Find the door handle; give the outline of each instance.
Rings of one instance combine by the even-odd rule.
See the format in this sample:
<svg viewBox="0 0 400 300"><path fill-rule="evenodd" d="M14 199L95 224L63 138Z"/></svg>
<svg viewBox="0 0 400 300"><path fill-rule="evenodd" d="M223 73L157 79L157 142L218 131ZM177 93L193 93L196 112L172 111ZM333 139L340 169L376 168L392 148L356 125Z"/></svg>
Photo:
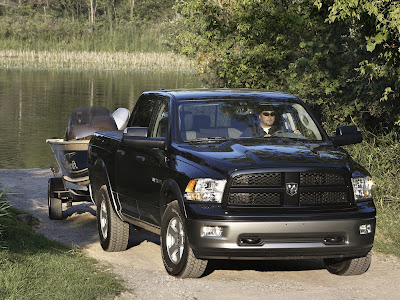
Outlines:
<svg viewBox="0 0 400 300"><path fill-rule="evenodd" d="M145 157L143 156L136 156L136 160L139 162L144 162L145 161Z"/></svg>
<svg viewBox="0 0 400 300"><path fill-rule="evenodd" d="M123 150L117 150L117 152L119 155L124 156L125 155L125 151Z"/></svg>

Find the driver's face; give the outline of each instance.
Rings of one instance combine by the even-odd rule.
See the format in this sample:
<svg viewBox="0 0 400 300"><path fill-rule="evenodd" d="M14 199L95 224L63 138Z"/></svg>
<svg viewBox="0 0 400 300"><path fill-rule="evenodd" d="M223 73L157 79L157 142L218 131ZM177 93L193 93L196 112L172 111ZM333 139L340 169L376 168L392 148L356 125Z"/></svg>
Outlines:
<svg viewBox="0 0 400 300"><path fill-rule="evenodd" d="M263 111L260 115L260 119L263 124L268 126L272 126L274 124L275 120L275 112L273 111Z"/></svg>

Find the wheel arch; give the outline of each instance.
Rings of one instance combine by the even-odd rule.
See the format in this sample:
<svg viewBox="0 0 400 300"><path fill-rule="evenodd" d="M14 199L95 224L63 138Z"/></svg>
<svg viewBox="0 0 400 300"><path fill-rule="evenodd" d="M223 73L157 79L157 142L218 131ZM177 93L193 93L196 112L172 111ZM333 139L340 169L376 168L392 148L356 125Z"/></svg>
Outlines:
<svg viewBox="0 0 400 300"><path fill-rule="evenodd" d="M92 172L90 180L91 184L91 192L92 192L95 204L97 205L96 198L98 198L98 194L100 189L103 185L106 185L109 196L113 209L119 218L123 220L121 212L121 206L118 197L114 195L110 179L108 174L107 167L105 163L102 159L97 159L94 165L94 171Z"/></svg>
<svg viewBox="0 0 400 300"><path fill-rule="evenodd" d="M182 192L178 184L175 180L171 179L166 179L163 183L160 193L161 193L160 204L160 211L161 219L163 215L168 204L175 200L177 200L181 211L186 219L187 215Z"/></svg>

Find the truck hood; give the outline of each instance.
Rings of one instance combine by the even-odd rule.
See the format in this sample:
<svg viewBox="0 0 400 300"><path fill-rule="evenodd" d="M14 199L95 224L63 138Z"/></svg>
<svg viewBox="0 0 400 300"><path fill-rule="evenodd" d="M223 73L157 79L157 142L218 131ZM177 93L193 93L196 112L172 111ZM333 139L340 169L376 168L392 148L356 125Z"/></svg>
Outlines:
<svg viewBox="0 0 400 300"><path fill-rule="evenodd" d="M246 169L277 168L339 168L354 172L355 164L346 151L339 147L324 143L313 143L295 140L278 140L268 141L257 139L245 139L240 140L232 140L215 144L208 144L180 145L178 148L181 156L187 160L199 165L208 167L224 175L229 174L234 171Z"/></svg>

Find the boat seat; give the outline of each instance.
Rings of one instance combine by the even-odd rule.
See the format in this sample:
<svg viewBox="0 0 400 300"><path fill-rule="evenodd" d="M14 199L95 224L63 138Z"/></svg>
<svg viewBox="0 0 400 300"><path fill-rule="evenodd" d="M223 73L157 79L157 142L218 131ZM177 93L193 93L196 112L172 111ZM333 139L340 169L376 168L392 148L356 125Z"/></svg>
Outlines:
<svg viewBox="0 0 400 300"><path fill-rule="evenodd" d="M93 134L97 131L108 130L117 130L117 126L115 121L113 117L107 108L101 107L85 107L81 108L78 108L73 111L69 120L67 130L66 128L65 141L80 139L90 139Z"/></svg>
<svg viewBox="0 0 400 300"><path fill-rule="evenodd" d="M119 108L113 112L112 115L116 123L118 130L124 130L127 126L130 116L130 112L128 109L124 108Z"/></svg>

